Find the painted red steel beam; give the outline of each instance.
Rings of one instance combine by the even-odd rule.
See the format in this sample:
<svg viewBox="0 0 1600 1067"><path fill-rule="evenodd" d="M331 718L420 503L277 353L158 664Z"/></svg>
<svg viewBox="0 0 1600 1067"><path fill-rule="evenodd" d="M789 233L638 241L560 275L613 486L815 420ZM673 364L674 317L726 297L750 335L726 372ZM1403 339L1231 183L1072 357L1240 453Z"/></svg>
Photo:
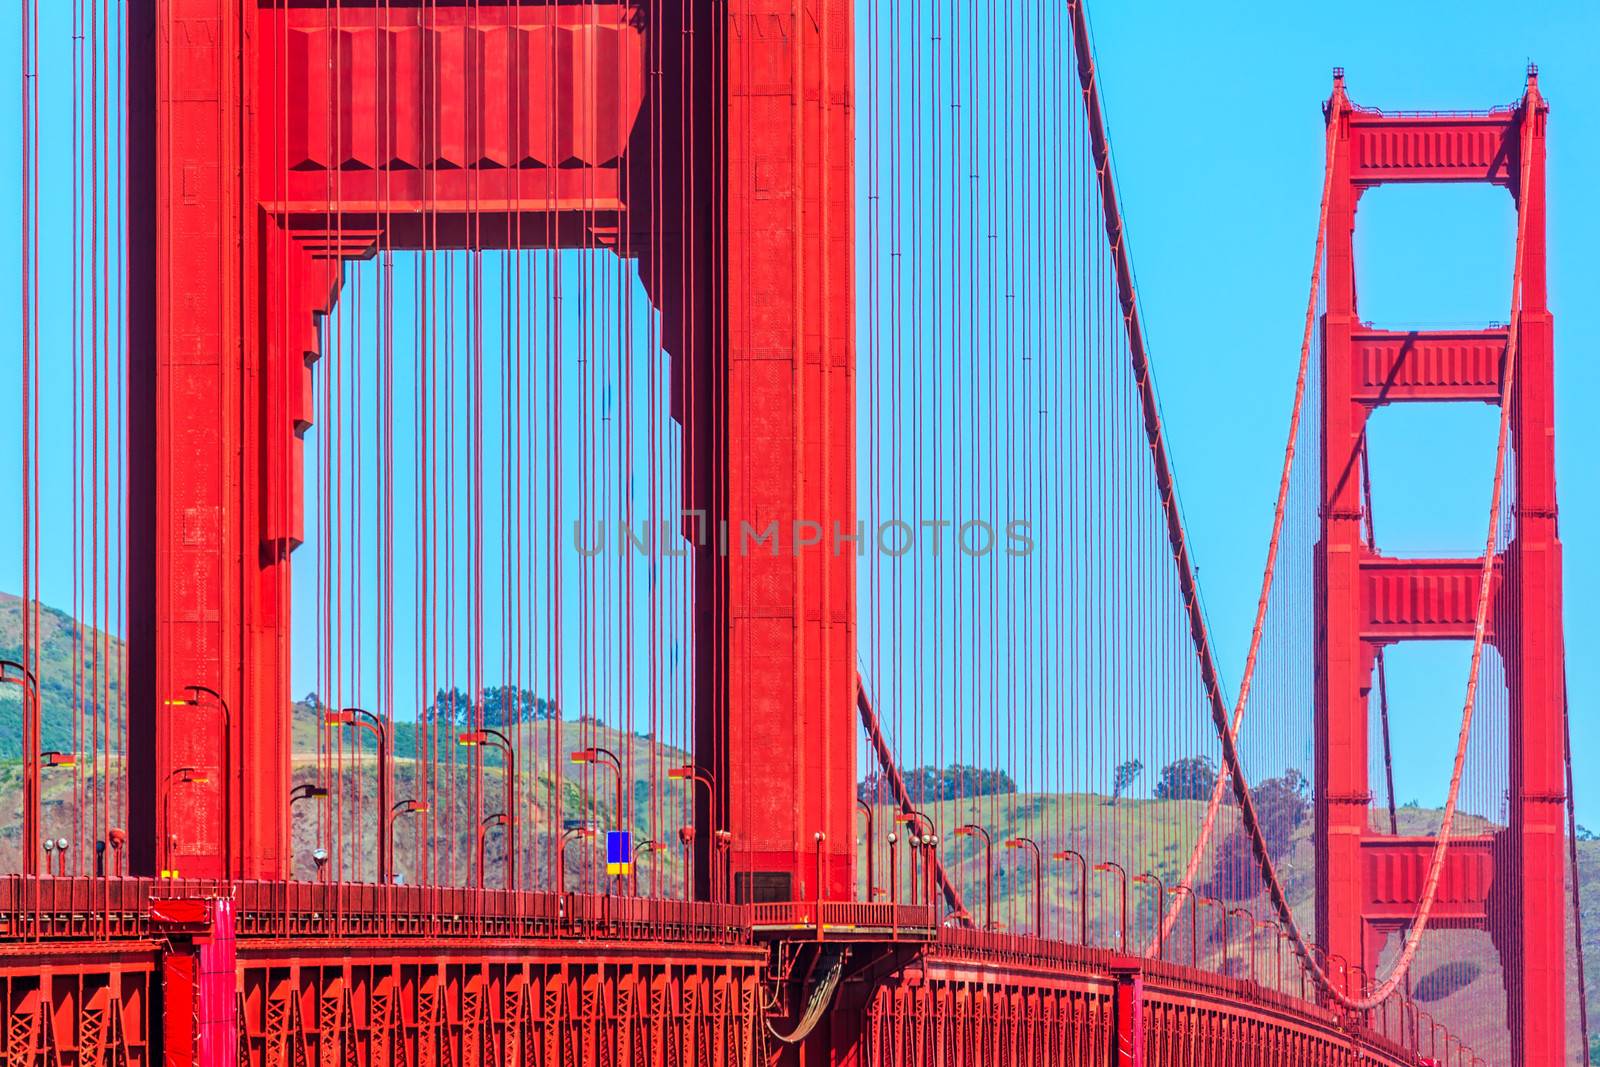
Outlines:
<svg viewBox="0 0 1600 1067"><path fill-rule="evenodd" d="M1394 932L1412 922L1419 904L1434 842L1431 837L1373 835L1362 840L1361 855L1367 897L1362 916L1368 924L1385 924L1385 932ZM1490 895L1494 881L1499 840L1493 835L1452 839L1428 928L1443 927L1487 928Z"/></svg>
<svg viewBox="0 0 1600 1067"><path fill-rule="evenodd" d="M1420 401L1476 401L1497 404L1501 393L1501 366L1508 339L1506 328L1471 330L1392 331L1363 328L1352 330L1354 388L1355 398L1372 405Z"/></svg>
<svg viewBox="0 0 1600 1067"><path fill-rule="evenodd" d="M1363 554L1359 564L1360 636L1368 645L1369 656L1375 654L1375 645L1402 640L1472 640L1474 629L1481 561L1444 559L1403 559ZM1493 621L1495 598L1504 583L1504 564L1497 559L1491 591L1491 617ZM1491 621L1489 641L1493 642L1494 632Z"/></svg>
<svg viewBox="0 0 1600 1067"><path fill-rule="evenodd" d="M1540 1067L1565 1062L1565 1006L1563 979L1560 545L1557 537L1553 453L1553 358L1545 279L1545 106L1532 71L1520 106L1479 114L1388 114L1353 108L1338 87L1327 113L1339 141L1329 213L1326 312L1323 318L1322 527L1317 553L1317 759L1316 808L1318 940L1325 951L1375 970L1385 934L1411 915L1427 849L1420 842L1374 836L1370 828L1367 703L1376 648L1396 640L1472 638L1481 560L1395 560L1371 555L1364 545L1358 464L1368 417L1375 406L1397 400L1500 401L1506 351L1514 344L1518 359L1510 419L1516 478L1513 536L1494 564L1489 636L1506 664L1510 703L1510 826L1493 839L1462 839L1447 856L1436 917L1448 924L1477 924L1486 909L1505 915L1504 928L1491 931L1507 977L1513 1064ZM1399 333L1375 330L1356 315L1353 244L1357 202L1363 190L1385 182L1485 182L1509 188L1521 217L1518 337L1503 329Z"/></svg>
<svg viewBox="0 0 1600 1067"><path fill-rule="evenodd" d="M1515 185L1518 148L1518 112L1514 106L1478 113L1392 113L1352 106L1346 110L1351 167L1350 181L1361 188L1382 184L1415 182L1438 183L1450 182L1487 183L1508 187Z"/></svg>

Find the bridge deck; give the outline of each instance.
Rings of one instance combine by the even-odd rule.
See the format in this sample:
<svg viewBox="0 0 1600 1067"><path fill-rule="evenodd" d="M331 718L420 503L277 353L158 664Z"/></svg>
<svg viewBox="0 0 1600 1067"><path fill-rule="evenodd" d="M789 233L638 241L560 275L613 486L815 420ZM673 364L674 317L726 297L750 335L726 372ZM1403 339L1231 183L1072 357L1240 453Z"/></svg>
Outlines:
<svg viewBox="0 0 1600 1067"><path fill-rule="evenodd" d="M1211 1062L1224 1053L1243 1063L1415 1065L1420 1057L1403 1043L1415 1030L1401 1008L1373 1014L1364 1027L1314 1003L1261 983L1091 947L929 924L923 907L839 903L741 906L661 900L375 885L10 877L0 882L0 1003L13 1063L22 1050L98 1056L116 1049L144 1063L173 1041L174 1019L201 1018L194 1039L238 1045L229 1062L269 1065L315 1062L377 1064L528 1062L536 1049L545 1067L636 1064L640 1067L749 1067L770 1042L767 1015L785 946L791 958L822 942L851 954L858 965L836 994L834 1015L859 1019L859 1051L867 1065L928 1062L967 1067L1001 1061L1021 1065ZM221 958L230 1010L171 1011L175 998ZM842 1024L834 1018L827 1040L839 1040Z"/></svg>

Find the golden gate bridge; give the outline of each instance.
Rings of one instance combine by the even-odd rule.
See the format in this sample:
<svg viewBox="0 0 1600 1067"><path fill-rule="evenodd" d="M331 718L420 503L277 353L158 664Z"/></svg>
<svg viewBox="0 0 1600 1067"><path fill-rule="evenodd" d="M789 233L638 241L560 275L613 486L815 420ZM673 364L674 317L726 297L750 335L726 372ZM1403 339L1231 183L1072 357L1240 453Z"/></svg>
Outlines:
<svg viewBox="0 0 1600 1067"><path fill-rule="evenodd" d="M20 3L20 592L3 673L21 702L20 814L0 892L0 1063L652 1067L800 1064L1565 1064L1587 1011L1569 1012L1567 915L1577 925L1553 444L1553 340L1545 273L1545 105L1534 69L1516 102L1481 112L1407 113L1356 106L1335 72L1297 384L1248 658L1228 688L1212 646L1162 426L1084 4L734 0L128 0ZM1353 239L1361 193L1390 182L1497 184L1518 209L1505 322L1485 328L1386 331L1358 314ZM1422 559L1385 555L1372 503L1366 422L1378 407L1422 401L1488 403L1499 416L1478 555ZM1421 812L1396 801L1384 650L1415 639L1471 642L1469 677L1439 679L1461 710L1445 807Z"/></svg>

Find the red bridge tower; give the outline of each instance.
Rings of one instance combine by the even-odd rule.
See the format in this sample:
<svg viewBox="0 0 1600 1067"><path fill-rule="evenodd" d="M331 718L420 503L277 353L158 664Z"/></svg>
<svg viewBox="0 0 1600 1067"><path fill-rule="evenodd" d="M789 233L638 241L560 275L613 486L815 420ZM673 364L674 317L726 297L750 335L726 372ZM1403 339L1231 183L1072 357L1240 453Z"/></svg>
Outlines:
<svg viewBox="0 0 1600 1067"><path fill-rule="evenodd" d="M854 553L832 551L832 526L854 533L853 23L850 0L730 0L726 3L415 0L134 0L129 11L131 325L130 872L154 874L171 824L187 827L171 860L184 876L284 877L288 872L290 558L302 538L301 435L309 428L317 317L333 307L345 261L387 250L589 247L632 258L663 317L685 435L685 503L731 531L729 552L707 536L696 565L697 753L719 796L700 802L698 876L704 890L713 829L730 831L731 880L742 896L848 898L853 888L856 671ZM205 770L214 785L158 800L169 777L185 766ZM778 531L776 548L737 549L744 525ZM191 684L213 691L195 708L165 703Z"/></svg>
<svg viewBox="0 0 1600 1067"><path fill-rule="evenodd" d="M1357 201L1364 190L1388 182L1486 182L1507 188L1515 199L1524 239L1509 442L1515 456L1514 519L1510 542L1496 558L1488 638L1504 661L1510 692L1509 827L1495 835L1457 839L1450 845L1430 926L1487 929L1503 960L1515 1064L1559 1065L1566 1062L1565 968L1562 587L1555 498L1552 321L1546 294L1545 106L1532 71L1520 106L1481 114L1429 115L1384 114L1352 107L1338 78L1326 113L1335 130L1327 232L1327 304L1323 324L1322 538L1318 547L1316 816L1318 941L1329 954L1375 973L1385 937L1405 929L1418 909L1434 839L1377 835L1370 828L1368 701L1378 650L1398 641L1474 638L1480 559L1393 559L1376 554L1364 541L1359 461L1368 417L1378 405L1414 401L1499 402L1509 341L1508 329L1394 332L1369 328L1358 318L1352 248Z"/></svg>

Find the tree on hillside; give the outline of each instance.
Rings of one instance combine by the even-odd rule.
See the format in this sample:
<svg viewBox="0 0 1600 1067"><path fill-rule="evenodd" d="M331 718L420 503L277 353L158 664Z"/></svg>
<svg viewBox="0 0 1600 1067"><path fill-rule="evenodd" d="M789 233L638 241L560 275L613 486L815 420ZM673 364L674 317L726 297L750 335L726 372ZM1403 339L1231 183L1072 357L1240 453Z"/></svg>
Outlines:
<svg viewBox="0 0 1600 1067"><path fill-rule="evenodd" d="M1119 764L1114 771L1111 796L1108 802L1108 806L1114 806L1117 801L1133 783L1142 772L1144 768L1142 761L1137 759L1128 759Z"/></svg>
<svg viewBox="0 0 1600 1067"><path fill-rule="evenodd" d="M905 787L910 798L916 803L933 802L1016 792L1016 784L1009 774L1000 770L990 770L962 764L956 764L941 768L926 766L907 772L904 776ZM874 773L869 775L858 784L858 798L869 803L891 803L894 799L887 776Z"/></svg>
<svg viewBox="0 0 1600 1067"><path fill-rule="evenodd" d="M1282 777L1268 779L1260 783L1251 793L1269 854L1275 860L1287 851L1293 834L1310 811L1310 783L1300 771L1288 768Z"/></svg>
<svg viewBox="0 0 1600 1067"><path fill-rule="evenodd" d="M560 711L555 702L538 696L523 687L506 685L483 689L481 704L483 727L503 727L523 723L557 720ZM437 716L461 726L475 726L479 721L475 716L475 703L470 692L457 688L438 690L433 703L428 709L430 716Z"/></svg>
<svg viewBox="0 0 1600 1067"><path fill-rule="evenodd" d="M1208 799L1217 781L1218 772L1211 760L1204 756L1190 756L1173 761L1162 768L1155 792L1156 799L1171 800Z"/></svg>
<svg viewBox="0 0 1600 1067"><path fill-rule="evenodd" d="M1291 768L1280 777L1264 780L1252 790L1251 795L1269 857L1277 864L1290 850L1294 833L1309 814L1311 803L1310 782L1302 772ZM1230 901L1250 899L1263 889L1257 862L1249 836L1242 826L1234 828L1223 841L1207 894Z"/></svg>

